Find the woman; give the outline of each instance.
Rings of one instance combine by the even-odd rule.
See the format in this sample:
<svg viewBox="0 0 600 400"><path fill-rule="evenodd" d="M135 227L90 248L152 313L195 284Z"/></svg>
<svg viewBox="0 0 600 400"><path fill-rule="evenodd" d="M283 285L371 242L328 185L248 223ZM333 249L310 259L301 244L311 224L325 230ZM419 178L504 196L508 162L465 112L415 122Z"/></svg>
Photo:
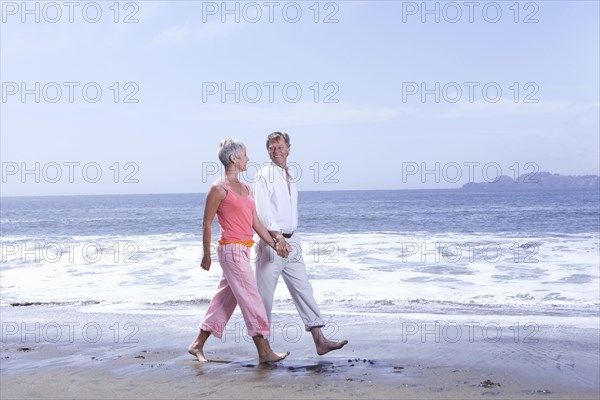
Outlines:
<svg viewBox="0 0 600 400"><path fill-rule="evenodd" d="M266 312L257 288L250 264L250 249L253 244L253 227L259 236L280 253L287 254L284 250L276 249L276 242L259 220L254 209L254 203L248 186L239 181L238 174L246 169L248 159L245 146L237 140L226 138L220 144L218 155L225 168L225 174L211 185L206 200L203 221L203 253L201 267L208 272L211 265L210 245L211 241L211 226L216 213L221 230L218 251L219 262L222 268L222 276L216 293L211 302L200 327L200 332L188 349L189 353L197 357L199 361L207 361L203 351L204 344L211 334L221 339L223 331L235 308L239 303L249 335L253 338L257 349L260 363L276 362L284 359L289 353L276 353L271 350L269 343L264 337L270 333Z"/></svg>

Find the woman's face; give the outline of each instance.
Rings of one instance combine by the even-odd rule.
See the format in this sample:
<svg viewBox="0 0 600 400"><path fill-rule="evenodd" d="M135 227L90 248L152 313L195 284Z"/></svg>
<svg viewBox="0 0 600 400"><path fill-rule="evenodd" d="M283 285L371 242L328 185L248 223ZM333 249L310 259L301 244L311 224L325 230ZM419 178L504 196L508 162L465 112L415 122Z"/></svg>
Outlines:
<svg viewBox="0 0 600 400"><path fill-rule="evenodd" d="M235 159L235 164L238 170L241 171L246 171L247 167L247 164L249 160L249 156L248 158L247 153L245 146L239 152L239 153Z"/></svg>

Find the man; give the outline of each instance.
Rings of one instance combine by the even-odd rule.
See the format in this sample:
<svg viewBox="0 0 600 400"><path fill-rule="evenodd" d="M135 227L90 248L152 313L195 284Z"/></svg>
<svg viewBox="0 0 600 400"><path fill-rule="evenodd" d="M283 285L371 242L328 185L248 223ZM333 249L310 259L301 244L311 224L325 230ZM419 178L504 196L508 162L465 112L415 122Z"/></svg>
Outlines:
<svg viewBox="0 0 600 400"><path fill-rule="evenodd" d="M349 341L334 342L325 338L321 328L325 325L313 295L312 287L308 279L302 255L300 236L295 232L298 224L297 199L298 195L296 185L287 168L287 159L290 152L290 141L287 133L275 132L267 137L267 147L271 163L258 171L253 188L254 199L258 217L276 242L275 250L280 254L290 253L287 258L280 257L263 239L258 243L256 262L256 277L258 289L261 296L270 322L274 292L280 275L282 275L307 331L311 332L318 354L323 355L333 350L339 349L346 345Z"/></svg>

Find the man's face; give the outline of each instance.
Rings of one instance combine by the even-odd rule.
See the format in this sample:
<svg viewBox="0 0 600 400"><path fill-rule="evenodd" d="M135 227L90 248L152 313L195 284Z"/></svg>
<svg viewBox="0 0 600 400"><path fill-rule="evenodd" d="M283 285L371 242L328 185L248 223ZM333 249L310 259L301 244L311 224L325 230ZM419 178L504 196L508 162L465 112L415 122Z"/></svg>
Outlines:
<svg viewBox="0 0 600 400"><path fill-rule="evenodd" d="M286 166L287 160L290 150L286 143L284 139L280 138L275 139L277 140L272 140L269 144L268 151L271 161L273 162L282 168Z"/></svg>

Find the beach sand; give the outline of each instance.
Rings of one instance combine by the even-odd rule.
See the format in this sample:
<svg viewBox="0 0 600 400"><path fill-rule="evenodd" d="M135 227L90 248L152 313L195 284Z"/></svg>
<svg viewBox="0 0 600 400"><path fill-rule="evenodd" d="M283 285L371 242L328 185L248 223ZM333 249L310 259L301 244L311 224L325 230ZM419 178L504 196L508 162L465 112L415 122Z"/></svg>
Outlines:
<svg viewBox="0 0 600 400"><path fill-rule="evenodd" d="M473 398L516 399L598 399L600 389L598 317L464 316L425 314L384 314L328 313L327 336L351 341L345 348L322 356L316 355L310 334L303 330L298 316L293 311L274 313L274 333L270 340L275 351L290 351L288 358L274 365L258 365L254 346L245 333L241 316L236 311L223 338L210 338L205 349L210 362L200 363L187 353L187 347L197 333L197 328L206 308L202 306L169 306L143 307L90 305L86 306L50 306L4 307L0 310L2 325L0 394L2 399L21 398L133 399L137 398L160 399L212 398L315 399L375 398L380 399L469 399Z"/></svg>

